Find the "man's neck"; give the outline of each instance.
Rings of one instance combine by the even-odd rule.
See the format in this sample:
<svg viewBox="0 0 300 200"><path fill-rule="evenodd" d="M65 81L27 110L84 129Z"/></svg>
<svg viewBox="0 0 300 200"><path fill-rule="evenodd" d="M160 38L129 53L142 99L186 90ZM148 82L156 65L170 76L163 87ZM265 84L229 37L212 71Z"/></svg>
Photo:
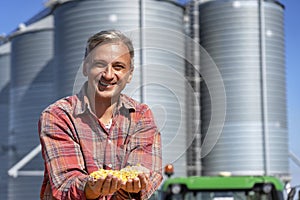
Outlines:
<svg viewBox="0 0 300 200"><path fill-rule="evenodd" d="M95 109L95 113L99 120L104 124L108 124L112 118L117 103L116 102L112 103L110 101L109 104L107 104L100 102L98 104L96 100Z"/></svg>

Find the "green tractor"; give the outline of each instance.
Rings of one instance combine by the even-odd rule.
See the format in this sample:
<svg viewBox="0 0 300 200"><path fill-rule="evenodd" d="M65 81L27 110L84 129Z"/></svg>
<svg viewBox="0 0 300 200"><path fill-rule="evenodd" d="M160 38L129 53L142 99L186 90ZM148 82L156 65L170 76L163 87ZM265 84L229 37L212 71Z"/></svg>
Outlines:
<svg viewBox="0 0 300 200"><path fill-rule="evenodd" d="M284 193L284 184L278 179L274 177L264 176L230 176L226 177L218 176L207 176L203 177L195 177L173 178L166 180L163 185L162 190L162 199L167 200L283 200L284 198L283 191Z"/></svg>
<svg viewBox="0 0 300 200"><path fill-rule="evenodd" d="M160 199L165 200L282 200L286 199L293 200L297 189L294 188L287 194L284 183L279 178L270 176L230 176L228 173L221 176L200 176L182 177L170 178L165 180L160 191ZM171 166L165 168L165 174L170 177L173 174Z"/></svg>

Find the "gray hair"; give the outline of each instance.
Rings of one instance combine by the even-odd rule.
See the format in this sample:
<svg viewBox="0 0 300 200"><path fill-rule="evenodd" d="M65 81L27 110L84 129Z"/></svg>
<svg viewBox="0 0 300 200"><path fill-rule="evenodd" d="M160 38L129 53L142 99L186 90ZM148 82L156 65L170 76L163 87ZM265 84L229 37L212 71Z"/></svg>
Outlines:
<svg viewBox="0 0 300 200"><path fill-rule="evenodd" d="M133 66L134 50L133 45L131 39L130 39L120 31L118 30L103 30L105 31L101 31L95 34L88 39L86 47L85 52L84 58L86 58L91 51L96 47L101 44L120 42L121 42L125 45L126 45L129 51L131 59L131 66Z"/></svg>

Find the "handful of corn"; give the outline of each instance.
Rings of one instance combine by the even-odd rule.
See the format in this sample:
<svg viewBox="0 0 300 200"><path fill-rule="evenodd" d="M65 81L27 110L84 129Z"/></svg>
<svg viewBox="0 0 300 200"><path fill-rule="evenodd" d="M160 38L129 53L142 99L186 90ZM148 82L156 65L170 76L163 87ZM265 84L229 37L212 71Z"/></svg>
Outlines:
<svg viewBox="0 0 300 200"><path fill-rule="evenodd" d="M108 174L110 174L121 179L121 180L125 182L129 180L129 179L133 179L137 177L139 173L141 173L144 171L139 170L140 166L128 166L120 170L110 170L100 169L91 173L90 176L95 180L99 179L100 178L106 178Z"/></svg>

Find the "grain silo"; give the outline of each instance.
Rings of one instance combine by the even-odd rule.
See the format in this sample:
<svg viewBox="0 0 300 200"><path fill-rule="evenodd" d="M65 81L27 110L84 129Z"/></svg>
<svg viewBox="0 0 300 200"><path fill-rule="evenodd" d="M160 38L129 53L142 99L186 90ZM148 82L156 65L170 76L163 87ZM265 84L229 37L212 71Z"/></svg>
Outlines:
<svg viewBox="0 0 300 200"><path fill-rule="evenodd" d="M10 110L10 130L9 143L12 147L9 156L10 173L9 184L8 199L38 199L43 173L43 163L41 155L34 157L28 158L28 156L36 146L38 151L39 142L37 125L40 114L45 107L54 101L54 94L53 77L54 73L52 61L53 55L53 17L49 15L29 25L21 24L18 30L11 34L10 38L11 42L11 63Z"/></svg>
<svg viewBox="0 0 300 200"><path fill-rule="evenodd" d="M288 176L288 138L286 108L285 73L284 32L283 22L284 6L277 1L273 0L266 1L242 0L211 0L200 3L200 38L201 44L214 61L221 75L225 88L227 105L225 122L220 137L216 140L210 142L217 145L203 158L203 175L215 175L222 171L228 171L235 175L263 175ZM204 137L211 119L211 110L218 112L218 107L210 108L211 100L208 87L205 82L202 87L202 133ZM202 64L201 70L206 71L213 66ZM209 87L213 88L213 81Z"/></svg>
<svg viewBox="0 0 300 200"><path fill-rule="evenodd" d="M162 122L163 155L165 163L170 162L174 162L177 171L176 175L186 175L185 156L181 156L185 151L185 122L184 103L185 79L179 75L184 75L184 51L183 18L184 8L174 1L140 0L125 1L119 0L75 0L73 1L64 1L60 4L56 2L54 5L49 0L49 5L54 7L55 27L55 64L58 66L57 71L57 82L59 86L59 92L58 97L62 97L71 94L79 89L85 79L80 75L81 71L80 66L83 58L85 45L87 38L98 31L106 29L119 29L128 35L133 41L135 49L135 75L130 85L128 85L127 93L140 101L148 103L153 108L155 116Z"/></svg>
<svg viewBox="0 0 300 200"><path fill-rule="evenodd" d="M0 199L7 199L7 192L8 188L7 186L8 176L7 172L8 168L8 151L9 147L8 144L8 140L9 130L8 132L9 124L9 104L10 70L10 42L7 42L0 45L0 111L1 115L0 124L0 136L1 140L0 145L0 158L1 162L0 169Z"/></svg>

